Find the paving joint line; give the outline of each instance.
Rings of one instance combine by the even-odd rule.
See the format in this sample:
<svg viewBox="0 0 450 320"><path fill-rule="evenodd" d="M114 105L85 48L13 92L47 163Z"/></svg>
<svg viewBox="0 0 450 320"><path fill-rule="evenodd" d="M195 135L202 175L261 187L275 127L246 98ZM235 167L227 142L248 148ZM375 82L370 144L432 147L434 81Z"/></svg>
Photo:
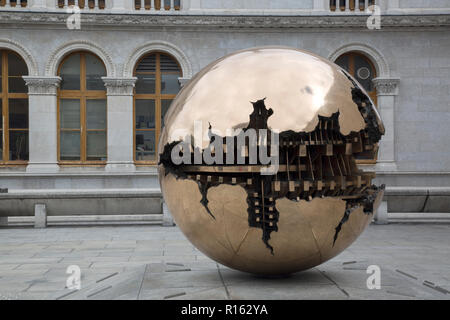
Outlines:
<svg viewBox="0 0 450 320"><path fill-rule="evenodd" d="M226 293L227 299L231 300L230 294L227 287L225 283L222 275L218 264L216 262L216 265L218 272L220 278Z"/></svg>
<svg viewBox="0 0 450 320"><path fill-rule="evenodd" d="M147 271L149 265L147 264L146 263L145 268L142 276L141 285L140 283L138 294L136 299L139 300L141 292Z"/></svg>
<svg viewBox="0 0 450 320"><path fill-rule="evenodd" d="M418 280L418 278L407 273L398 269L394 270L399 273L415 280Z"/></svg>
<svg viewBox="0 0 450 320"><path fill-rule="evenodd" d="M334 281L331 277L327 275L324 271L317 269L322 275L330 281L343 293L349 298L350 296L346 291L337 284L338 283Z"/></svg>

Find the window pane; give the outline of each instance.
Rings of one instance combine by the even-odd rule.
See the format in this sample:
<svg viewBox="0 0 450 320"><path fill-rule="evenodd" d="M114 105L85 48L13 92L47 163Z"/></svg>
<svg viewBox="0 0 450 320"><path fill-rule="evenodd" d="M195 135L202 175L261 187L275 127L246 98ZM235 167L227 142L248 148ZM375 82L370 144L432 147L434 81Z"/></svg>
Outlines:
<svg viewBox="0 0 450 320"><path fill-rule="evenodd" d="M135 107L136 127L137 129L150 128L155 128L155 100L143 100L137 99L135 102Z"/></svg>
<svg viewBox="0 0 450 320"><path fill-rule="evenodd" d="M4 131L0 130L0 160L3 161L3 132Z"/></svg>
<svg viewBox="0 0 450 320"><path fill-rule="evenodd" d="M75 99L60 99L60 127L63 129L80 129L80 101Z"/></svg>
<svg viewBox="0 0 450 320"><path fill-rule="evenodd" d="M86 101L86 111L87 129L106 129L106 99L93 99Z"/></svg>
<svg viewBox="0 0 450 320"><path fill-rule="evenodd" d="M139 64L136 69L136 72L155 72L156 70L156 56L154 53L143 58L139 63Z"/></svg>
<svg viewBox="0 0 450 320"><path fill-rule="evenodd" d="M171 104L173 100L161 100L161 127L165 126L164 125L164 117Z"/></svg>
<svg viewBox="0 0 450 320"><path fill-rule="evenodd" d="M179 74L161 74L161 93L164 94L176 94L179 92L180 88L179 81L178 82Z"/></svg>
<svg viewBox="0 0 450 320"><path fill-rule="evenodd" d="M63 90L80 90L80 54L75 54L71 56L66 60L65 60L60 70L60 75L62 79L60 87Z"/></svg>
<svg viewBox="0 0 450 320"><path fill-rule="evenodd" d="M66 132L62 131L60 137L60 160L80 160L80 132L74 131Z"/></svg>
<svg viewBox="0 0 450 320"><path fill-rule="evenodd" d="M8 75L11 76L18 76L27 75L28 73L27 67L25 61L17 55L13 53L8 53Z"/></svg>
<svg viewBox="0 0 450 320"><path fill-rule="evenodd" d="M0 99L0 131L2 128L3 122L3 118L2 113L3 115L2 110L2 99ZM0 138L1 139L2 139L1 135Z"/></svg>
<svg viewBox="0 0 450 320"><path fill-rule="evenodd" d="M363 57L359 55L355 55L355 74L354 76L358 82L362 85L367 92L370 92L374 90L372 82L373 77L374 77L372 68L368 61Z"/></svg>
<svg viewBox="0 0 450 320"><path fill-rule="evenodd" d="M87 134L87 160L99 160L106 161L106 132L102 131L88 131Z"/></svg>
<svg viewBox="0 0 450 320"><path fill-rule="evenodd" d="M155 131L139 131L139 129L136 133L136 161L153 161L156 159L155 154Z"/></svg>
<svg viewBox="0 0 450 320"><path fill-rule="evenodd" d="M28 131L9 131L9 160L28 160L29 153L28 148Z"/></svg>
<svg viewBox="0 0 450 320"><path fill-rule="evenodd" d="M104 66L101 60L94 56L89 54L85 54L86 68L86 90L105 90L105 86L103 81L101 77L106 75L106 71Z"/></svg>
<svg viewBox="0 0 450 320"><path fill-rule="evenodd" d="M28 128L28 99L9 99L9 128Z"/></svg>
<svg viewBox="0 0 450 320"><path fill-rule="evenodd" d="M165 72L169 71L176 72L180 72L179 67L176 61L170 57L165 55L161 55L160 58L160 66L161 72Z"/></svg>
<svg viewBox="0 0 450 320"><path fill-rule="evenodd" d="M21 77L8 77L8 91L11 93L27 93L28 91L27 87L23 78Z"/></svg>
<svg viewBox="0 0 450 320"><path fill-rule="evenodd" d="M348 72L349 72L349 57L348 55L344 55L342 56L341 56L334 62L338 65L344 69Z"/></svg>
<svg viewBox="0 0 450 320"><path fill-rule="evenodd" d="M137 80L135 86L135 92L139 94L151 94L155 93L155 75L150 74L148 75L137 75Z"/></svg>

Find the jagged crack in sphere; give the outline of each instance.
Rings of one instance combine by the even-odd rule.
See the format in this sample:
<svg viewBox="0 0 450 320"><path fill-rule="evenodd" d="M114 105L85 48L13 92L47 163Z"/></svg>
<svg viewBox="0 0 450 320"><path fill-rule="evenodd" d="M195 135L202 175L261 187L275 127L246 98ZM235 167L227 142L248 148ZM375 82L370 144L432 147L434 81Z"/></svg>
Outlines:
<svg viewBox="0 0 450 320"><path fill-rule="evenodd" d="M258 274L287 274L313 267L339 254L358 237L370 221L383 196L384 188L372 185L374 173L360 171L354 159L375 155L384 128L376 108L363 88L346 72L336 65L318 56L301 50L282 47L264 47L240 51L221 58L201 70L178 94L166 115L158 147L160 183L165 201L177 224L189 240L200 250L213 259L232 268ZM268 168L277 168L267 174Z"/></svg>

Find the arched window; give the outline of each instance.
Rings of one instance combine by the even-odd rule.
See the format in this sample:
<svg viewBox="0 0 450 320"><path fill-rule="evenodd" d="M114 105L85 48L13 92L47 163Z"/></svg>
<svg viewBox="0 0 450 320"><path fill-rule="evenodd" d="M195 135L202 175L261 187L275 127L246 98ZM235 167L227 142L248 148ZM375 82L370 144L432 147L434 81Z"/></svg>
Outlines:
<svg viewBox="0 0 450 320"><path fill-rule="evenodd" d="M157 52L144 56L137 64L133 74L137 77L134 93L135 145L135 161L138 163L155 163L157 146L161 128L164 126L163 120L165 114L176 95L180 89L178 78L182 76L181 69L177 61L169 55Z"/></svg>
<svg viewBox="0 0 450 320"><path fill-rule="evenodd" d="M28 90L22 77L28 74L27 66L23 59L17 54L11 51L0 50L0 95L1 99L0 104L2 118L0 122L0 134L2 138L0 141L0 163L5 164L11 163L16 164L25 163L29 158L29 152L28 131L29 127L28 116Z"/></svg>
<svg viewBox="0 0 450 320"><path fill-rule="evenodd" d="M359 82L367 92L374 103L377 104L377 98L376 89L372 81L373 79L377 77L375 68L372 62L364 55L358 52L349 52L340 56L340 57L334 62L347 71ZM376 163L378 147L378 143L373 150L367 150L361 153L356 156L357 162L361 164L372 164Z"/></svg>
<svg viewBox="0 0 450 320"><path fill-rule="evenodd" d="M58 128L59 132L58 155L60 163L75 164L105 164L107 155L107 145L106 141L107 119L106 89L101 77L106 75L105 66L97 56L86 52L77 52L69 55L60 63L58 74L62 79L58 93Z"/></svg>
<svg viewBox="0 0 450 320"><path fill-rule="evenodd" d="M348 72L362 85L376 105L377 99L376 90L372 80L377 77L375 68L373 64L367 57L360 53L356 52L349 52L340 56L335 62L337 64Z"/></svg>

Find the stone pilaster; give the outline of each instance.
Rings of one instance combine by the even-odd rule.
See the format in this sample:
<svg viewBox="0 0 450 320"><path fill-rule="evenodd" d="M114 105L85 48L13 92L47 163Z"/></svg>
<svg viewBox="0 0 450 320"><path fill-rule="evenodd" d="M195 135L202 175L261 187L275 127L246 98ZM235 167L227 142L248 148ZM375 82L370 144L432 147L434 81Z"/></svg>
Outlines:
<svg viewBox="0 0 450 320"><path fill-rule="evenodd" d="M396 171L395 152L395 98L398 94L400 80L395 78L375 78L373 81L377 92L378 108L385 127L385 136L381 139L376 170L379 171Z"/></svg>
<svg viewBox="0 0 450 320"><path fill-rule="evenodd" d="M133 114L133 89L137 78L133 77L129 78L120 78L102 77L107 89L107 107L108 113L107 117L108 147L108 158L106 168L107 171L134 171L135 167L133 157L133 127L134 123Z"/></svg>
<svg viewBox="0 0 450 320"><path fill-rule="evenodd" d="M398 95L398 91L400 80L401 79L395 78L374 78L373 82L376 88L378 97L379 96L394 96Z"/></svg>
<svg viewBox="0 0 450 320"><path fill-rule="evenodd" d="M23 76L28 87L29 101L29 160L27 168L27 172L55 172L59 170L57 159L57 92L61 79L60 77Z"/></svg>

